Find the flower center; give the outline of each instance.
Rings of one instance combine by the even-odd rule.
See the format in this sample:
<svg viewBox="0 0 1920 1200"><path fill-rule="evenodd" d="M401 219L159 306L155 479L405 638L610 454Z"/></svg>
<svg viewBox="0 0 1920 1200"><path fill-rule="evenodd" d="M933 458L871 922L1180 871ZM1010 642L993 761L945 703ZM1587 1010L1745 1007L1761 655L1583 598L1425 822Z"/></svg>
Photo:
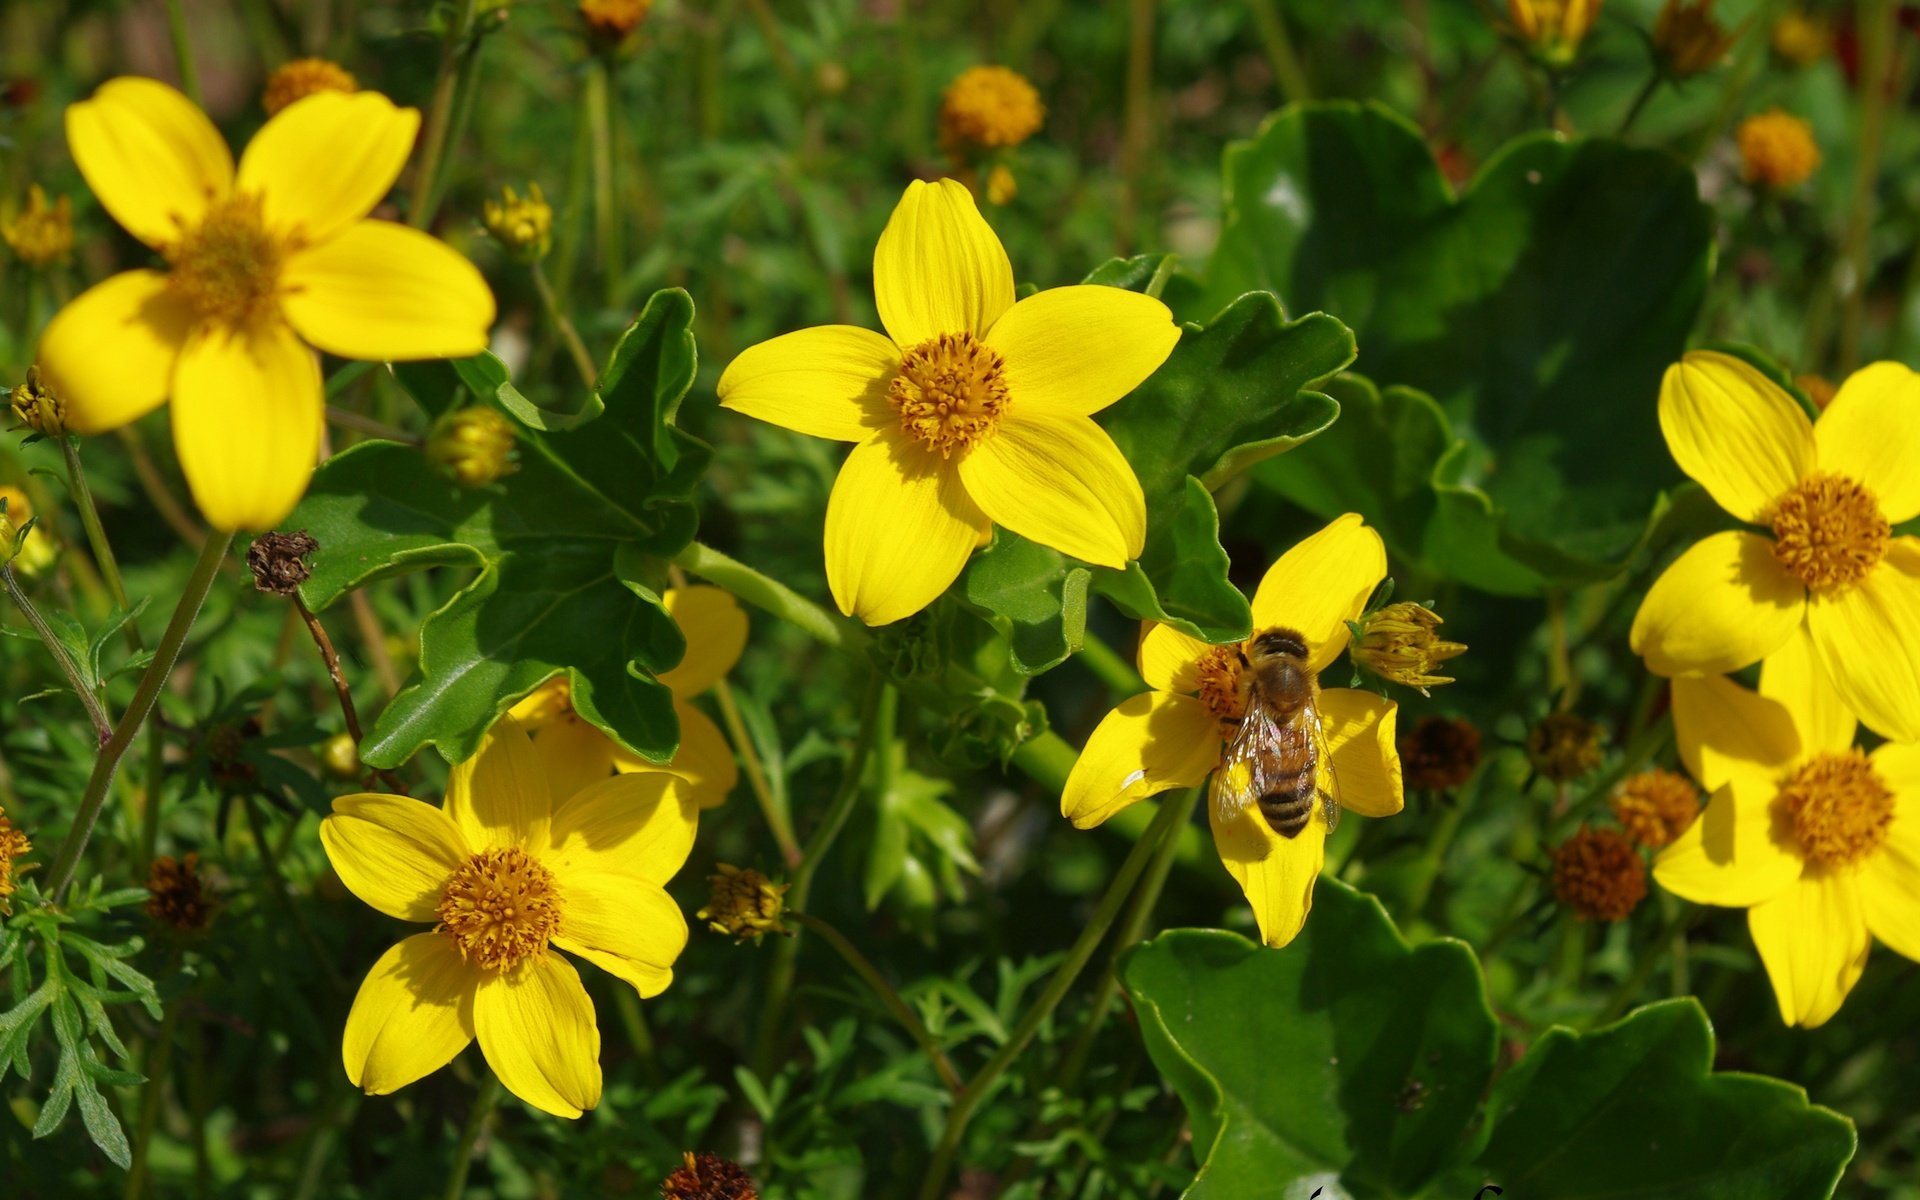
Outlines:
<svg viewBox="0 0 1920 1200"><path fill-rule="evenodd" d="M1851 749L1841 754L1820 754L1796 771L1780 787L1776 801L1806 859L1823 867L1840 867L1859 862L1884 844L1894 815L1894 795L1859 749Z"/></svg>
<svg viewBox="0 0 1920 1200"><path fill-rule="evenodd" d="M542 953L561 922L561 905L551 871L517 847L488 849L472 856L452 875L436 913L439 923L435 930L451 937L464 960L488 971L509 969L528 957Z"/></svg>
<svg viewBox="0 0 1920 1200"><path fill-rule="evenodd" d="M166 253L172 269L167 280L174 294L190 304L200 316L230 328L242 328L255 322L275 309L285 244L265 228L258 195L236 194L214 204L202 220Z"/></svg>
<svg viewBox="0 0 1920 1200"><path fill-rule="evenodd" d="M1199 668L1200 681L1199 698L1216 720L1233 720L1243 717L1245 712L1244 660L1238 644L1212 647L1201 660Z"/></svg>
<svg viewBox="0 0 1920 1200"><path fill-rule="evenodd" d="M942 334L907 351L895 378L889 383L888 398L899 414L904 431L944 457L969 447L992 431L1009 399L1003 358L969 333Z"/></svg>
<svg viewBox="0 0 1920 1200"><path fill-rule="evenodd" d="M1780 565L1811 588L1826 589L1858 582L1883 558L1890 535L1890 526L1875 496L1862 485L1846 476L1818 473L1809 476L1776 500L1769 516L1775 537L1771 550Z"/></svg>

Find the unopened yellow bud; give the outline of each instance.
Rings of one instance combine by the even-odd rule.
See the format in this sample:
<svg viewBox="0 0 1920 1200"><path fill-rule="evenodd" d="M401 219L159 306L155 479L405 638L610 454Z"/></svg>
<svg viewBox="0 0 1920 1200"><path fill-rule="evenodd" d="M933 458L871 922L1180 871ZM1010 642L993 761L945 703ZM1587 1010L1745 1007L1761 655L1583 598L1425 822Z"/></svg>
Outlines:
<svg viewBox="0 0 1920 1200"><path fill-rule="evenodd" d="M299 100L320 92L354 93L359 89L356 78L342 67L328 60L319 58L304 58L286 62L272 73L263 91L262 104L268 115L272 116Z"/></svg>
<svg viewBox="0 0 1920 1200"><path fill-rule="evenodd" d="M1355 662L1384 679L1428 693L1428 688L1454 682L1453 678L1434 674L1434 667L1466 651L1466 645L1442 639L1436 632L1443 619L1424 606L1410 602L1397 602L1364 617L1350 653Z"/></svg>
<svg viewBox="0 0 1920 1200"><path fill-rule="evenodd" d="M516 436L513 423L496 410L483 406L472 406L448 413L437 422L428 439L426 450L429 460L462 487L477 488L489 486L515 469L513 458Z"/></svg>
<svg viewBox="0 0 1920 1200"><path fill-rule="evenodd" d="M1736 140L1741 157L1743 179L1778 189L1790 188L1806 181L1820 164L1821 156L1809 122L1778 108L1746 118L1736 130Z"/></svg>
<svg viewBox="0 0 1920 1200"><path fill-rule="evenodd" d="M484 225L490 235L517 260L531 262L544 258L550 250L553 213L537 183L530 183L525 197L518 196L512 187L504 187L500 200L486 200L483 211Z"/></svg>
<svg viewBox="0 0 1920 1200"><path fill-rule="evenodd" d="M58 437L65 433L64 404L36 367L28 367L25 382L14 387L10 394L10 405L13 416L19 426L48 437Z"/></svg>
<svg viewBox="0 0 1920 1200"><path fill-rule="evenodd" d="M1018 191L1017 181L1010 169L1003 164L997 164L992 167L987 176L985 188L989 202L997 206L1003 206L1010 203L1016 198Z"/></svg>
<svg viewBox="0 0 1920 1200"><path fill-rule="evenodd" d="M321 764L328 775L340 780L353 780L361 774L362 769L355 740L347 732L332 736L323 746L320 755Z"/></svg>
<svg viewBox="0 0 1920 1200"><path fill-rule="evenodd" d="M0 560L9 565L20 575L31 578L50 566L56 558L55 547L38 524L29 528L35 512L24 490L12 485L0 485L0 506L4 506L4 512L0 512Z"/></svg>
<svg viewBox="0 0 1920 1200"><path fill-rule="evenodd" d="M786 932L782 921L787 884L773 882L758 871L718 862L716 873L710 876L711 900L695 914L716 932L732 936L738 941L758 940L769 932Z"/></svg>
<svg viewBox="0 0 1920 1200"><path fill-rule="evenodd" d="M64 195L50 205L43 189L37 185L30 185L26 208L0 224L0 238L21 261L32 267L44 267L66 261L73 243L71 201Z"/></svg>
<svg viewBox="0 0 1920 1200"><path fill-rule="evenodd" d="M1512 32L1533 51L1538 58L1552 66L1566 66L1573 61L1582 42L1594 24L1603 0L1507 0Z"/></svg>
<svg viewBox="0 0 1920 1200"><path fill-rule="evenodd" d="M1667 0L1657 18L1652 38L1656 58L1663 73L1673 79L1683 79L1709 71L1721 63L1738 35L1725 29L1713 16L1715 0Z"/></svg>
<svg viewBox="0 0 1920 1200"><path fill-rule="evenodd" d="M1783 59L1798 66L1808 66L1825 57L1832 50L1832 37L1827 23L1824 19L1802 11L1791 11L1779 19L1772 28L1770 41L1774 52Z"/></svg>

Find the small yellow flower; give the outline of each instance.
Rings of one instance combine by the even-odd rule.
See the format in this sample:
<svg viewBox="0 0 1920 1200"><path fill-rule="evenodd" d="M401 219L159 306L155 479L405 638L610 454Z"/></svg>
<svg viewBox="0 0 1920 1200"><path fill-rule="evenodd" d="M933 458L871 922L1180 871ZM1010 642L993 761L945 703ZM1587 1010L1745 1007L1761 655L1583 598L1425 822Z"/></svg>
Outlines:
<svg viewBox="0 0 1920 1200"><path fill-rule="evenodd" d="M1225 743L1245 711L1245 685L1241 673L1246 648L1265 631L1294 630L1308 648L1308 667L1318 674L1344 651L1354 622L1386 571L1385 551L1379 535L1348 513L1287 551L1266 573L1252 602L1254 636L1241 645L1210 646L1163 624L1148 629L1139 648L1139 670L1152 690L1127 700L1105 716L1088 740L1062 791L1062 813L1079 829L1093 828L1145 797L1173 788L1196 786L1212 775L1217 792ZM1311 907L1313 886L1324 862L1326 825L1314 818L1292 838L1276 833L1253 804L1223 824L1215 804L1207 805L1216 850L1248 898L1266 945L1285 946L1298 934ZM1367 691L1319 687L1316 702L1325 742L1318 783L1349 811L1373 818L1393 815L1403 808L1401 765L1395 743L1396 705Z"/></svg>
<svg viewBox="0 0 1920 1200"><path fill-rule="evenodd" d="M1017 182L1011 170L1004 164L996 164L989 170L985 184L986 193L990 203L997 206L1004 206L1010 203L1017 197L1018 190Z"/></svg>
<svg viewBox="0 0 1920 1200"><path fill-rule="evenodd" d="M1538 774L1554 783L1565 783L1581 777L1599 765L1602 758L1600 726L1574 713L1555 712L1540 720L1529 732L1526 747L1529 763Z"/></svg>
<svg viewBox="0 0 1920 1200"><path fill-rule="evenodd" d="M1663 676L1714 675L1739 670L1806 637L1844 702L1872 729L1898 741L1920 741L1920 538L1892 535L1891 526L1920 515L1920 377L1898 362L1873 363L1850 376L1815 423L1786 391L1749 364L1724 352L1692 352L1666 372L1659 401L1660 424L1677 463L1732 515L1771 532L1728 531L1704 538L1668 567L1648 593L1634 621L1630 642L1652 671Z"/></svg>
<svg viewBox="0 0 1920 1200"><path fill-rule="evenodd" d="M1564 843L1551 851L1555 897L1581 920L1612 922L1626 920L1645 896L1647 868L1630 838L1615 829L1583 827Z"/></svg>
<svg viewBox="0 0 1920 1200"><path fill-rule="evenodd" d="M1683 79L1709 71L1721 63L1739 35L1738 31L1727 31L1716 19L1713 12L1715 0L1667 0L1657 17L1652 40L1656 58L1663 73L1674 79Z"/></svg>
<svg viewBox="0 0 1920 1200"><path fill-rule="evenodd" d="M1436 632L1443 619L1424 606L1410 602L1397 602L1360 618L1361 635L1350 651L1354 661L1381 678L1429 694L1428 688L1454 682L1453 678L1432 673L1438 665L1465 652L1467 646L1442 639Z"/></svg>
<svg viewBox="0 0 1920 1200"><path fill-rule="evenodd" d="M550 250L553 213L537 183L530 183L525 198L521 197L510 187L504 188L500 200L485 200L483 209L484 225L490 235L517 260L531 262L544 258Z"/></svg>
<svg viewBox="0 0 1920 1200"><path fill-rule="evenodd" d="M516 443L516 431L512 421L496 410L481 404L447 412L436 422L428 437L424 453L439 470L463 488L480 488L489 486L516 470L513 454Z"/></svg>
<svg viewBox="0 0 1920 1200"><path fill-rule="evenodd" d="M1023 76L1005 67L984 65L968 68L952 81L944 93L939 119L941 142L950 154L960 155L969 149L997 149L1017 146L1040 130L1046 111L1036 90Z"/></svg>
<svg viewBox="0 0 1920 1200"><path fill-rule="evenodd" d="M657 678L672 691L680 730L680 747L668 768L632 755L573 710L570 684L565 674L552 678L514 705L509 714L532 733L548 774L568 787L581 788L606 777L609 772L667 772L687 782L687 793L702 810L724 802L738 782L739 770L727 738L708 716L690 703L725 677L742 655L748 635L748 617L731 594L705 584L666 590L661 600L686 637L687 651L679 664Z"/></svg>
<svg viewBox="0 0 1920 1200"><path fill-rule="evenodd" d="M1832 50L1832 36L1828 24L1824 18L1799 10L1793 10L1782 16L1772 27L1770 39L1773 50L1779 57L1798 66L1808 66L1827 56Z"/></svg>
<svg viewBox="0 0 1920 1200"><path fill-rule="evenodd" d="M262 94L262 105L270 118L300 99L321 92L352 93L358 91L358 83L353 75L337 64L323 58L303 58L290 61L277 68L270 76Z"/></svg>
<svg viewBox="0 0 1920 1200"><path fill-rule="evenodd" d="M70 198L63 196L50 205L41 186L31 185L28 192L28 202L23 210L0 224L0 238L22 262L34 267L44 267L66 261L71 251L73 236Z"/></svg>
<svg viewBox="0 0 1920 1200"><path fill-rule="evenodd" d="M1736 131L1736 141L1742 161L1742 176L1749 182L1758 182L1776 189L1790 188L1804 182L1820 166L1821 156L1809 122L1777 108L1744 119Z"/></svg>
<svg viewBox="0 0 1920 1200"><path fill-rule="evenodd" d="M67 137L77 165L108 213L168 262L168 271L139 269L112 276L61 309L44 331L37 361L66 404L68 429L87 435L112 430L149 412L171 396L175 449L197 504L210 523L224 531L272 529L300 499L319 452L324 405L316 348L345 357L383 361L472 355L484 349L495 307L476 268L446 245L415 229L365 217L387 192L411 152L420 115L372 92L314 94L273 116L248 145L238 165L208 118L179 92L154 80L123 76L66 110Z"/></svg>
<svg viewBox="0 0 1920 1200"><path fill-rule="evenodd" d="M12 414L18 425L46 437L60 437L66 433L64 404L44 378L37 366L29 366L24 383L14 386L9 397Z"/></svg>
<svg viewBox="0 0 1920 1200"><path fill-rule="evenodd" d="M0 503L4 503L4 511L0 513L0 555L19 575L30 578L39 574L54 562L58 556L56 546L44 522L35 524L31 530L26 530L27 523L34 517L34 510L30 499L22 489L13 485L0 485Z"/></svg>
<svg viewBox="0 0 1920 1200"><path fill-rule="evenodd" d="M525 732L509 717L491 730L475 757L451 770L443 808L398 795L360 794L336 799L320 830L322 845L341 880L357 897L389 916L435 927L402 940L378 960L359 989L344 1029L343 1060L348 1078L370 1095L387 1094L441 1068L476 1038L489 1065L509 1091L545 1112L576 1118L600 1099L599 1035L593 1005L576 971L554 947L590 961L651 998L666 989L689 932L684 916L663 888L692 849L696 812L674 777L658 774L610 776L571 794L557 787Z"/></svg>
<svg viewBox="0 0 1920 1200"><path fill-rule="evenodd" d="M32 851L32 844L23 831L16 828L6 816L4 808L0 808L0 914L11 913L10 899L17 889L15 860Z"/></svg>
<svg viewBox="0 0 1920 1200"><path fill-rule="evenodd" d="M876 301L886 337L851 326L823 326L791 333L751 347L729 364L717 387L722 406L808 435L856 443L838 475L826 512L825 555L829 587L841 611L875 626L901 620L925 608L951 584L994 523L1086 562L1118 569L1140 553L1145 537L1145 502L1132 468L1091 416L1131 392L1167 359L1180 333L1164 303L1138 293L1096 285L1045 290L1016 303L1010 260L963 185L911 183L877 244L874 266Z"/></svg>
<svg viewBox="0 0 1920 1200"><path fill-rule="evenodd" d="M723 862L716 864L717 872L709 877L711 900L696 915L709 923L712 930L743 942L750 939L757 943L766 933L783 932L784 898L789 885L772 881L756 870L740 868Z"/></svg>
<svg viewBox="0 0 1920 1200"><path fill-rule="evenodd" d="M1665 889L1696 903L1747 908L1750 931L1773 986L1783 1022L1811 1027L1831 1018L1862 973L1874 937L1908 959L1920 960L1920 744L1886 744L1868 754L1855 747L1856 717L1836 698L1803 639L1792 650L1767 659L1757 695L1721 677L1676 679L1673 684L1674 731L1682 761L1711 798L1700 818L1655 860L1654 877Z"/></svg>
<svg viewBox="0 0 1920 1200"><path fill-rule="evenodd" d="M1560 66L1570 64L1598 16L1603 0L1507 0L1512 32L1550 64Z"/></svg>
<svg viewBox="0 0 1920 1200"><path fill-rule="evenodd" d="M1627 834L1640 846L1656 850L1669 844L1689 827L1699 815L1701 804L1700 792L1685 775L1665 769L1653 769L1638 773L1623 782L1610 803L1613 813Z"/></svg>

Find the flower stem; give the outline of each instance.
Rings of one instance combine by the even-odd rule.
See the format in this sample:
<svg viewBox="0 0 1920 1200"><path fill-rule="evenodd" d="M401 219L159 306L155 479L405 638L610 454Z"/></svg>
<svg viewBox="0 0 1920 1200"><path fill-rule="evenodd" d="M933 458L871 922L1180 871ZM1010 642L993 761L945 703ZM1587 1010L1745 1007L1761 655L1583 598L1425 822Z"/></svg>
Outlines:
<svg viewBox="0 0 1920 1200"><path fill-rule="evenodd" d="M1082 663L1117 697L1130 697L1147 690L1148 686L1131 664L1102 639L1090 631L1084 635L1079 657Z"/></svg>
<svg viewBox="0 0 1920 1200"><path fill-rule="evenodd" d="M1293 46L1282 16L1272 0L1253 0L1250 6L1256 27L1275 78L1287 103L1295 103L1312 100L1312 91L1302 64Z"/></svg>
<svg viewBox="0 0 1920 1200"><path fill-rule="evenodd" d="M1425 909L1452 845L1464 821L1467 805L1464 797L1456 796L1445 807L1440 819L1429 838L1408 890L1405 911L1409 918L1418 917Z"/></svg>
<svg viewBox="0 0 1920 1200"><path fill-rule="evenodd" d="M572 321L564 311L540 262L536 261L531 264L531 274L537 293L550 320L565 344L584 385L591 391L597 384L598 372L589 352Z"/></svg>
<svg viewBox="0 0 1920 1200"><path fill-rule="evenodd" d="M611 68L604 57L596 56L588 63L585 81L585 100L592 150L591 161L593 180L595 234L597 258L602 271L605 302L610 309L619 301L623 261L620 254L620 227L616 210L612 124L612 91Z"/></svg>
<svg viewBox="0 0 1920 1200"><path fill-rule="evenodd" d="M1008 1039L959 1094L949 1112L946 1126L921 1183L920 1200L939 1200L969 1120L994 1085L1018 1057L1071 988L1120 912L1135 884L1164 841L1173 838L1183 817L1191 811L1191 794L1173 794L1164 799L1152 824L1132 849L1079 936L1033 1006L1027 1010Z"/></svg>
<svg viewBox="0 0 1920 1200"><path fill-rule="evenodd" d="M346 729L357 747L365 739L350 688L344 676L338 655L325 628L296 591L291 596L295 608L320 653L341 708ZM376 768L376 775L398 794L407 796L408 792L405 782L389 770Z"/></svg>
<svg viewBox="0 0 1920 1200"><path fill-rule="evenodd" d="M409 209L408 223L416 228L426 228L431 222L438 189L438 179L444 160L454 115L457 87L465 56L473 52L471 46L478 9L478 0L461 0L457 18L449 24L422 140L422 154Z"/></svg>
<svg viewBox="0 0 1920 1200"><path fill-rule="evenodd" d="M167 0L165 4L170 38L183 91L196 106L205 107L182 0Z"/></svg>
<svg viewBox="0 0 1920 1200"><path fill-rule="evenodd" d="M69 435L56 438L60 443L68 476L70 496L79 512L90 549L115 605L124 613L129 607L128 598L115 556L106 537L79 458L77 440ZM137 651L143 648L137 625L129 620L124 627L131 648Z"/></svg>
<svg viewBox="0 0 1920 1200"><path fill-rule="evenodd" d="M121 758L152 711L233 540L232 533L217 533L207 538L167 628L127 708L97 758L68 835L58 851L44 890L52 903L58 904L72 881L80 857L92 833Z"/></svg>
<svg viewBox="0 0 1920 1200"><path fill-rule="evenodd" d="M831 924L814 915L788 910L786 917L813 931L834 948L868 986L888 1011L904 1028L926 1054L943 1083L953 1092L961 1092L963 1085L947 1056L921 1020L863 954Z"/></svg>
<svg viewBox="0 0 1920 1200"><path fill-rule="evenodd" d="M444 1200L462 1200L475 1148L487 1122L496 1107L502 1088L498 1077L489 1072L475 1097L459 1142L456 1147L443 1194Z"/></svg>
<svg viewBox="0 0 1920 1200"><path fill-rule="evenodd" d="M11 565L0 566L5 589L43 643L83 705L94 728L97 740L104 745L112 735L113 728L96 691L88 685L79 667L52 629L19 586Z"/></svg>
<svg viewBox="0 0 1920 1200"><path fill-rule="evenodd" d="M1650 76L1644 85L1637 92L1616 133L1615 137L1624 137L1631 129L1637 121L1647 104L1658 90L1665 77L1656 69Z"/></svg>
<svg viewBox="0 0 1920 1200"><path fill-rule="evenodd" d="M1852 200L1844 235L1845 287L1837 362L1841 377L1852 373L1859 364L1862 332L1871 272L1870 246L1886 123L1886 101L1896 68L1893 47L1899 17L1891 0L1867 0L1858 9L1860 131Z"/></svg>
<svg viewBox="0 0 1920 1200"><path fill-rule="evenodd" d="M1046 731L1022 743L1013 753L1009 762L1046 790L1056 794L1060 793L1080 752L1057 733Z"/></svg>
<svg viewBox="0 0 1920 1200"><path fill-rule="evenodd" d="M144 492L155 510L182 541L191 546L200 546L207 535L199 529L194 520L169 489L138 431L132 425L121 427L118 434Z"/></svg>
<svg viewBox="0 0 1920 1200"><path fill-rule="evenodd" d="M714 694L730 739L741 759L747 779L789 869L798 866L803 856L794 831L790 810L783 797L773 792L763 764L743 720L730 687L724 679L715 682Z"/></svg>
<svg viewBox="0 0 1920 1200"><path fill-rule="evenodd" d="M693 575L697 575L797 627L827 647L850 655L865 649L868 634L849 619L837 617L799 595L785 585L701 543L692 542L671 560Z"/></svg>

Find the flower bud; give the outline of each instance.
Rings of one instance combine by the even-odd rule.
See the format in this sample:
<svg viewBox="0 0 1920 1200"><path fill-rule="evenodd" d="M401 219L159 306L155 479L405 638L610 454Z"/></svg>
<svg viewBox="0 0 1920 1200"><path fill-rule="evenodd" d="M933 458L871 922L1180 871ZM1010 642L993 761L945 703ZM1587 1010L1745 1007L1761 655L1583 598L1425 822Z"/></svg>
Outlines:
<svg viewBox="0 0 1920 1200"><path fill-rule="evenodd" d="M1700 792L1686 776L1670 770L1654 769L1637 773L1623 782L1611 803L1612 811L1628 835L1640 846L1656 850L1670 844L1693 823L1701 811Z"/></svg>
<svg viewBox="0 0 1920 1200"><path fill-rule="evenodd" d="M1809 122L1777 108L1744 119L1736 131L1736 141L1742 161L1742 175L1745 180L1776 189L1787 189L1804 182L1819 166L1822 158Z"/></svg>
<svg viewBox="0 0 1920 1200"><path fill-rule="evenodd" d="M36 184L29 188L27 207L4 222L0 222L0 237L21 261L32 267L43 268L66 260L73 245L71 202L63 195L55 204L49 204L45 192Z"/></svg>
<svg viewBox="0 0 1920 1200"><path fill-rule="evenodd" d="M361 776L362 766L357 753L357 744L351 735L343 732L330 738L324 743L319 757L323 768L331 777L348 782Z"/></svg>
<svg viewBox="0 0 1920 1200"><path fill-rule="evenodd" d="M939 119L941 144L950 156L960 160L968 150L1000 149L1019 145L1039 130L1044 122L1045 109L1032 85L1020 74L1002 66L976 66L964 71L945 89Z"/></svg>
<svg viewBox="0 0 1920 1200"><path fill-rule="evenodd" d="M644 22L652 6L652 0L579 0L578 11L586 26L589 43L598 51L612 53L621 50L635 30Z"/></svg>
<svg viewBox="0 0 1920 1200"><path fill-rule="evenodd" d="M14 485L0 485L0 533L0 561L10 565L19 575L30 578L38 574L52 564L56 557L55 544L50 540L43 527L34 520L34 510L25 492Z"/></svg>
<svg viewBox="0 0 1920 1200"><path fill-rule="evenodd" d="M1598 766L1601 760L1601 727L1587 719L1568 712L1555 712L1543 719L1530 731L1527 741L1527 753L1533 769L1541 776L1555 783L1570 782Z"/></svg>
<svg viewBox="0 0 1920 1200"><path fill-rule="evenodd" d="M772 882L758 871L718 862L716 873L710 876L711 898L709 904L698 911L696 916L708 922L713 931L731 936L742 942L752 938L756 943L768 932L786 932L782 922L787 884Z"/></svg>
<svg viewBox="0 0 1920 1200"><path fill-rule="evenodd" d="M1629 838L1615 829L1582 827L1576 834L1551 852L1555 896L1581 920L1617 922L1628 918L1647 893L1646 866Z"/></svg>
<svg viewBox="0 0 1920 1200"><path fill-rule="evenodd" d="M1656 19L1652 40L1656 60L1662 73L1676 81L1709 71L1721 63L1737 37L1737 33L1727 31L1713 16L1715 0L1667 0Z"/></svg>
<svg viewBox="0 0 1920 1200"><path fill-rule="evenodd" d="M510 187L504 187L500 201L489 200L484 203L483 220L487 232L517 261L533 262L544 258L550 250L553 213L537 183L530 183L525 198L521 197Z"/></svg>
<svg viewBox="0 0 1920 1200"><path fill-rule="evenodd" d="M190 853L180 859L162 855L153 861L147 886L149 897L144 910L153 920L183 932L192 932L205 928L211 916L211 906L207 900L197 868L197 853Z"/></svg>
<svg viewBox="0 0 1920 1200"><path fill-rule="evenodd" d="M661 1196L666 1200L758 1200L757 1188L747 1172L734 1162L712 1154L687 1151L684 1157L684 1164L664 1179L661 1185Z"/></svg>
<svg viewBox="0 0 1920 1200"><path fill-rule="evenodd" d="M1454 682L1453 678L1433 674L1435 666L1466 651L1466 645L1444 640L1436 632L1443 619L1421 604L1400 601L1362 617L1349 654L1358 665L1389 681L1428 693L1428 688Z"/></svg>
<svg viewBox="0 0 1920 1200"><path fill-rule="evenodd" d="M1774 53L1788 62L1803 67L1815 63L1831 52L1833 44L1830 28L1824 18L1803 11L1793 10L1780 17L1771 28L1770 42Z"/></svg>
<svg viewBox="0 0 1920 1200"><path fill-rule="evenodd" d="M299 100L320 92L352 93L358 91L358 83L353 75L335 63L321 58L303 58L290 61L277 68L269 78L262 95L262 104L269 118Z"/></svg>
<svg viewBox="0 0 1920 1200"><path fill-rule="evenodd" d="M1538 59L1550 66L1563 67L1572 64L1582 42L1594 24L1603 0L1507 0L1512 33L1529 48Z"/></svg>
<svg viewBox="0 0 1920 1200"><path fill-rule="evenodd" d="M13 416L18 425L46 437L60 437L66 432L64 404L36 366L28 368L25 382L14 387L10 394L10 405Z"/></svg>
<svg viewBox="0 0 1920 1200"><path fill-rule="evenodd" d="M319 548L317 540L303 530L287 533L270 533L262 535L250 545L246 557L257 590L285 597L294 595L298 588L311 576L311 568L305 559Z"/></svg>
<svg viewBox="0 0 1920 1200"><path fill-rule="evenodd" d="M483 406L471 406L447 413L434 426L426 446L427 456L442 472L462 487L479 488L491 485L515 469L513 458L516 436L512 422L496 410Z"/></svg>
<svg viewBox="0 0 1920 1200"><path fill-rule="evenodd" d="M0 914L11 913L9 900L17 888L15 860L31 851L32 845L24 832L15 828L5 814L4 808L0 808Z"/></svg>
<svg viewBox="0 0 1920 1200"><path fill-rule="evenodd" d="M1396 740L1405 784L1410 789L1445 791L1461 786L1470 778L1481 757L1481 736L1477 728L1466 720L1431 714L1422 717Z"/></svg>
<svg viewBox="0 0 1920 1200"><path fill-rule="evenodd" d="M1018 194L1017 182L1011 170L1005 164L995 164L988 173L985 183L985 192L990 203L997 206L1003 206L1012 202Z"/></svg>

